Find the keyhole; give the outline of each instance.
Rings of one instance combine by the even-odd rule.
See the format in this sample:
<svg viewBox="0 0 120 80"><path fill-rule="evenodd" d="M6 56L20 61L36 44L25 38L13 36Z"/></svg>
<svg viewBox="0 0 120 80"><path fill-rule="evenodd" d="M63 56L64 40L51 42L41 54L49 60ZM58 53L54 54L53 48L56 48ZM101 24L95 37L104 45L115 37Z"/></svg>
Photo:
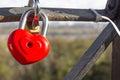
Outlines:
<svg viewBox="0 0 120 80"><path fill-rule="evenodd" d="M27 46L30 48L34 47L33 46L32 42L28 42Z"/></svg>

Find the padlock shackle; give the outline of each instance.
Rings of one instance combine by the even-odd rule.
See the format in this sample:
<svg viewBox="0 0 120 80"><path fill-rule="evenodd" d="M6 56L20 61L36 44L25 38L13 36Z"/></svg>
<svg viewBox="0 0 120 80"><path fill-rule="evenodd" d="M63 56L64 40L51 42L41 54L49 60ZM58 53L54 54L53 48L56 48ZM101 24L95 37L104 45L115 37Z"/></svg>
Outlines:
<svg viewBox="0 0 120 80"><path fill-rule="evenodd" d="M30 9L26 11L22 14L19 25L19 29L25 29L25 27L28 15L34 12L34 9Z"/></svg>
<svg viewBox="0 0 120 80"><path fill-rule="evenodd" d="M34 5L33 3L33 5L35 13L35 16L39 16L39 14L41 7L40 9L40 4L39 0L33 0Z"/></svg>
<svg viewBox="0 0 120 80"><path fill-rule="evenodd" d="M49 24L48 20L49 21L47 16L44 12L40 11L40 16L42 17L43 21L41 33L45 38L46 36L46 35L48 28L48 22Z"/></svg>
<svg viewBox="0 0 120 80"><path fill-rule="evenodd" d="M43 20L42 26L41 33L45 38L46 36L46 35L48 27L48 18L46 14L44 12L40 11L38 16L42 16L41 17ZM19 25L19 29L25 29L26 21L27 23L27 18L29 15L30 14L34 12L34 9L30 9L26 11L22 14Z"/></svg>

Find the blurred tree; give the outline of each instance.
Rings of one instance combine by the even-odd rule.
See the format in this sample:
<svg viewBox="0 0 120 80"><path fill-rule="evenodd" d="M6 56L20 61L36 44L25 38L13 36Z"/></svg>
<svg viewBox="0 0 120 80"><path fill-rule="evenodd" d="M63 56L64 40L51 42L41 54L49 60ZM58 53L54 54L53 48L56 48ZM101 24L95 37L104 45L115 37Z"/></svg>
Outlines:
<svg viewBox="0 0 120 80"><path fill-rule="evenodd" d="M55 38L49 38L49 39L51 46L51 50L48 56L43 60L39 62L29 65L24 66L17 63L9 53L6 47L8 47L4 44L7 44L3 41L0 41L0 76L0 80L62 80L65 75L69 72L72 67L83 54L87 49L90 45L92 43L93 39L83 39L77 38L79 39L63 38L57 37ZM103 57L102 56L89 72L85 78L83 79L86 80L110 80L110 67L111 61L110 63L111 58L106 60L105 61L106 57L111 57L106 55L109 55L108 54L102 55ZM110 51L106 51L106 53L108 52Z"/></svg>

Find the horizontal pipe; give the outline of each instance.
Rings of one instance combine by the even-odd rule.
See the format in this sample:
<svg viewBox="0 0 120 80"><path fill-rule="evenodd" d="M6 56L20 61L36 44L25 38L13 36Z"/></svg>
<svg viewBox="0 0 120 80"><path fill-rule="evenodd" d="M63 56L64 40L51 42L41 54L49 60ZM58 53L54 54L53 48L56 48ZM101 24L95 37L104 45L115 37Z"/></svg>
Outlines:
<svg viewBox="0 0 120 80"><path fill-rule="evenodd" d="M89 9L75 9L59 8L44 8L40 9L43 10L47 15L50 21L95 21L96 19L96 15ZM21 16L23 12L31 8L32 7L13 7L11 8L0 8L0 22L6 22L19 21ZM107 16L107 14L105 10L97 10L98 12L99 13L103 15ZM103 19L102 21L104 21Z"/></svg>

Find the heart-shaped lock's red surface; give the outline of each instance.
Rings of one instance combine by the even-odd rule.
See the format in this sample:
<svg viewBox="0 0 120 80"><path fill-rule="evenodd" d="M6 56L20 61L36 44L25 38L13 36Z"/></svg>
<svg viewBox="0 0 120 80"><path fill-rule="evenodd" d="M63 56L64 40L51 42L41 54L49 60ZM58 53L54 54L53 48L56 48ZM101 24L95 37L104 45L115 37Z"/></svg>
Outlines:
<svg viewBox="0 0 120 80"><path fill-rule="evenodd" d="M9 37L8 40L8 47L11 53L16 60L20 63L26 65L24 64L28 64L36 62L43 59L44 58L48 55L50 49L50 45L47 39L41 35L39 34L32 34L26 30L19 29L14 31L13 31Z"/></svg>

